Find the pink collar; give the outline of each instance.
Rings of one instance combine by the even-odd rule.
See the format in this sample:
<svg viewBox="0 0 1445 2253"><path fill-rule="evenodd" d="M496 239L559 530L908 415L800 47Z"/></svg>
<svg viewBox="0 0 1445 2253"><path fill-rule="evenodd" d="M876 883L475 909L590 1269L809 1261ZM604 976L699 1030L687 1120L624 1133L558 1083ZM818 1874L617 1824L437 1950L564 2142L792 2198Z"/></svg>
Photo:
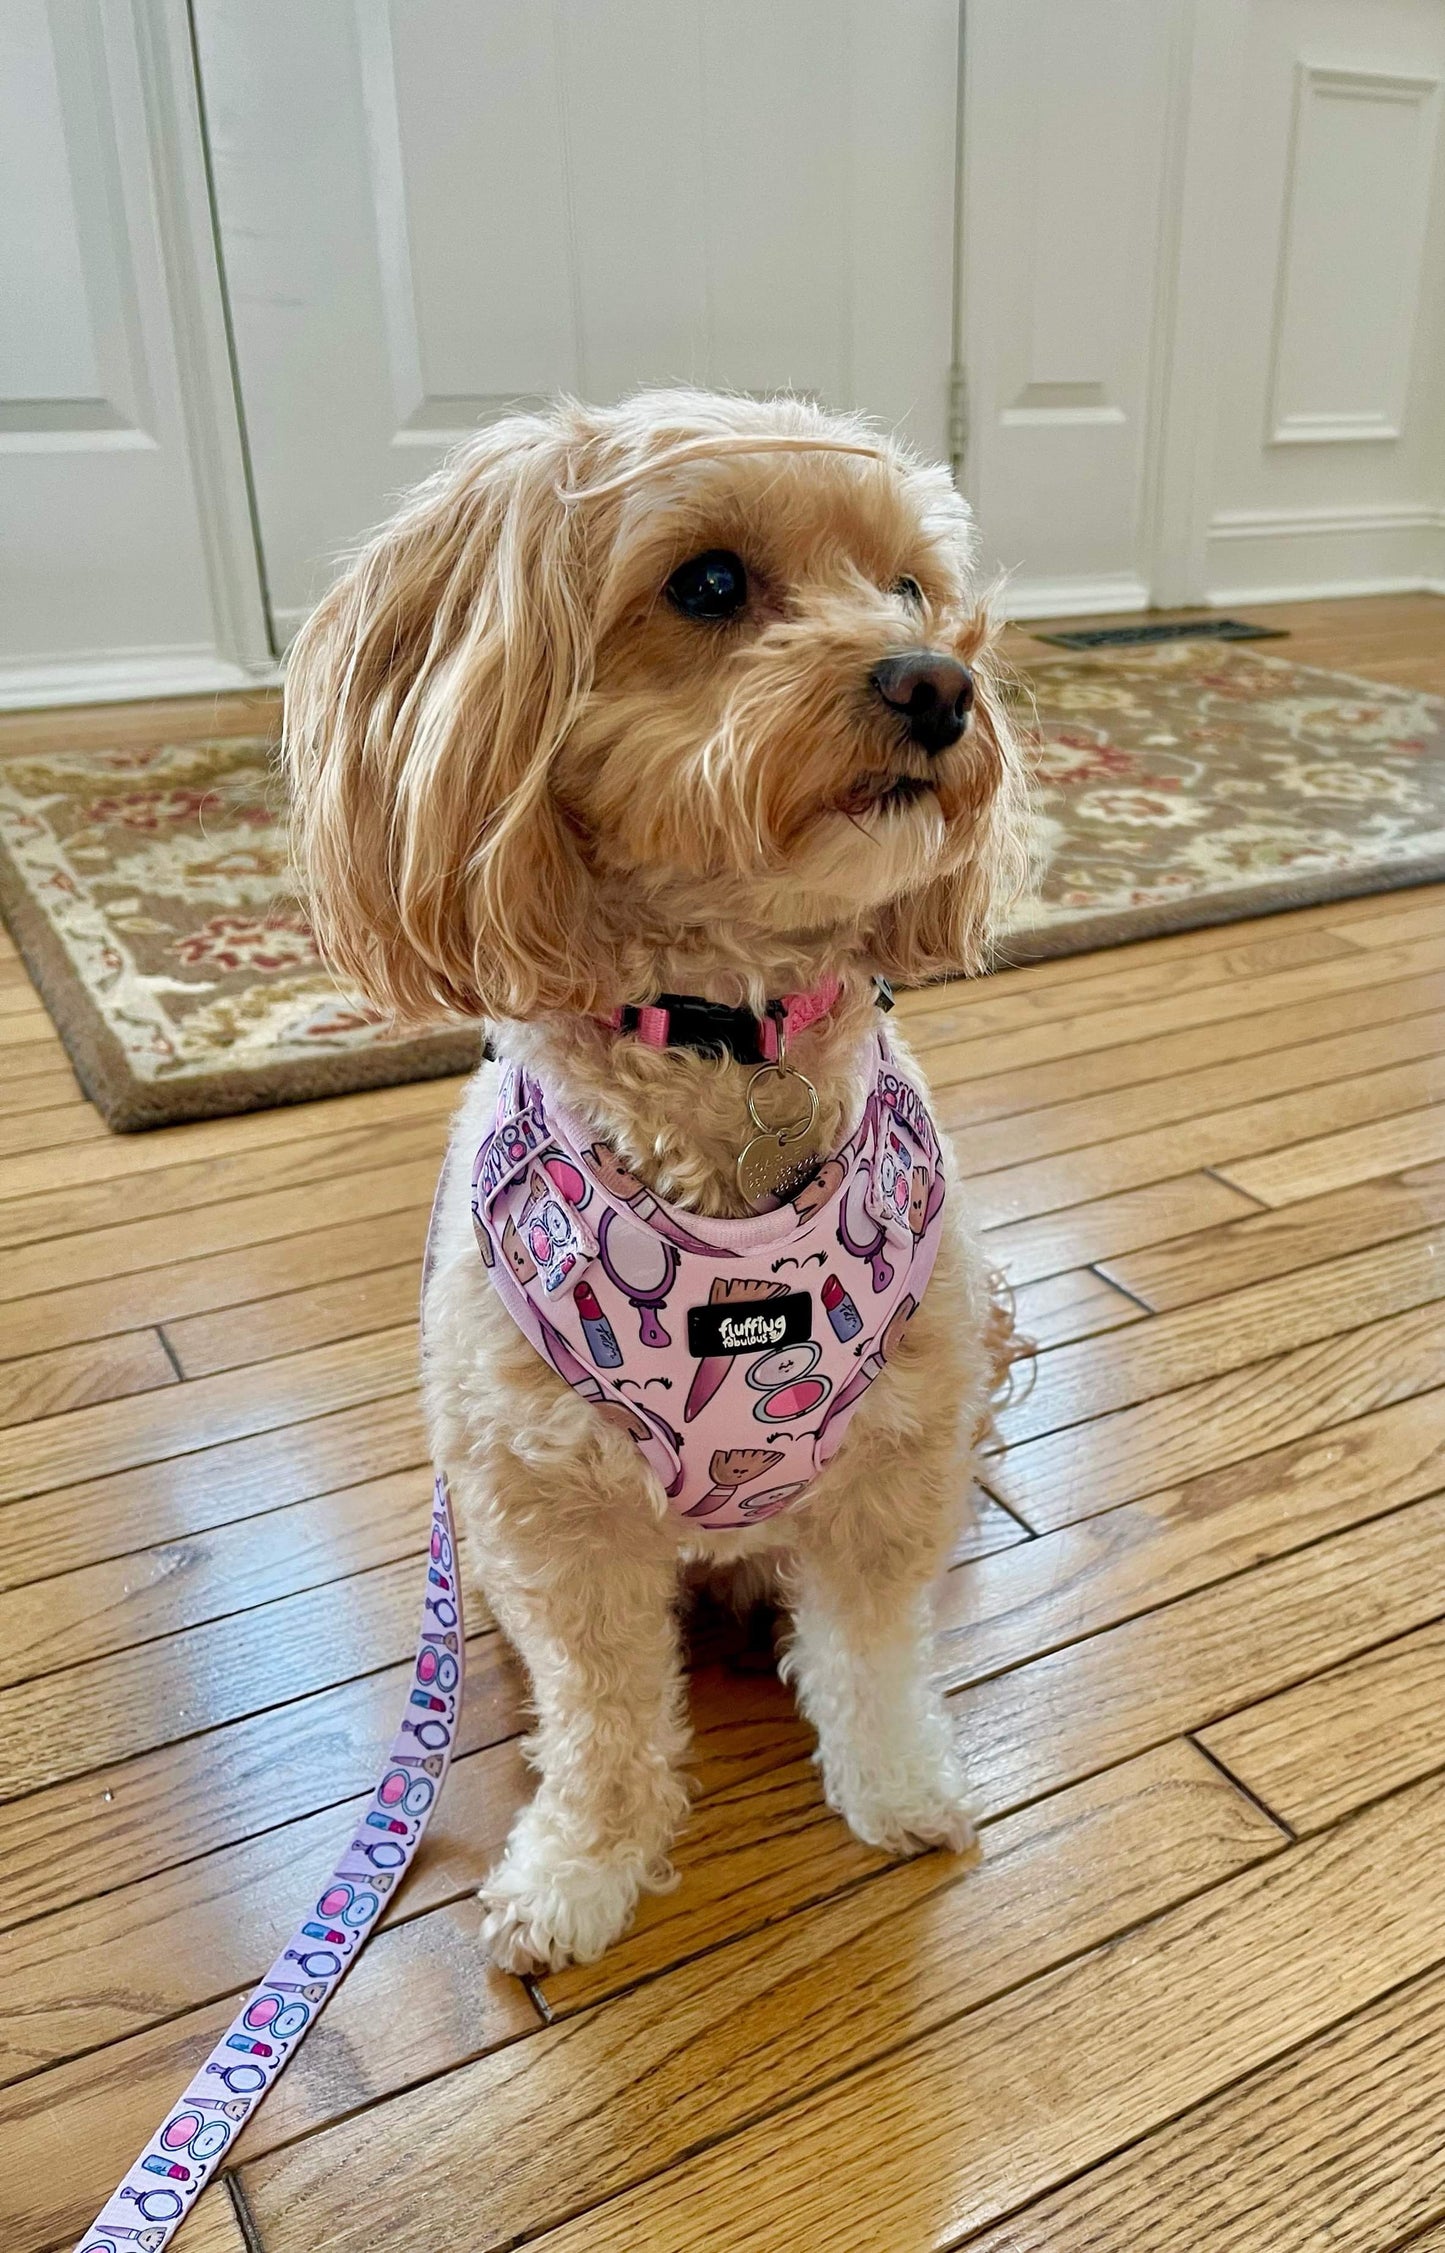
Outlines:
<svg viewBox="0 0 1445 2253"><path fill-rule="evenodd" d="M632 1034L644 1045L658 1050L673 1045L703 1049L720 1047L744 1062L776 1062L779 1052L779 1028L788 1042L832 1011L842 991L840 979L829 976L808 992L789 994L769 1004L762 1017L747 1009L686 996L665 994L649 1005L622 1005L600 1021L613 1031Z"/></svg>

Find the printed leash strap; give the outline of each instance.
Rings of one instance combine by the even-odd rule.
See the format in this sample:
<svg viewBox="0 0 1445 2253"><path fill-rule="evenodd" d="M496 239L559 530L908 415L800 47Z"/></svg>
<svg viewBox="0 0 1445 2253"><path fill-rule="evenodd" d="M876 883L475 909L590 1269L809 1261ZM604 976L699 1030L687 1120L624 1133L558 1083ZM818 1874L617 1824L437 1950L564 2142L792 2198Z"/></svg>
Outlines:
<svg viewBox="0 0 1445 2253"><path fill-rule="evenodd" d="M191 2210L220 2160L288 2063L363 1947L413 1859L446 1777L461 1713L465 1659L462 1608L450 1498L443 1478L435 1486L425 1606L408 1709L370 1802L312 1909L76 2247L78 2253L151 2253L166 2245Z"/></svg>

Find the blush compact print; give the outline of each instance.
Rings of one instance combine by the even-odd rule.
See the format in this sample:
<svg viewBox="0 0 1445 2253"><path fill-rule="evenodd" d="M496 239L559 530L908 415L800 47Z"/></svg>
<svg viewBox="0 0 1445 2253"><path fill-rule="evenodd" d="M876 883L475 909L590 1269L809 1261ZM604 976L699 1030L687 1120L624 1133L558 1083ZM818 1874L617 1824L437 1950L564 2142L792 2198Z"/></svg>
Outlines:
<svg viewBox="0 0 1445 2253"><path fill-rule="evenodd" d="M474 1215L480 1244L502 1250L488 1274L518 1325L563 1380L645 1457L675 1511L715 1530L746 1527L803 1501L922 1293L937 1252L944 1184L931 1122L912 1084L891 1064L880 1039L871 1088L857 1129L790 1204L746 1221L677 1213L645 1187L609 1148L551 1109L544 1092L515 1065L502 1072L496 1125L476 1156ZM680 1432L638 1397L648 1384L663 1385L679 1405Z"/></svg>
<svg viewBox="0 0 1445 2253"><path fill-rule="evenodd" d="M747 1383L765 1396L754 1406L754 1418L771 1424L798 1420L823 1404L833 1389L829 1380L816 1374L822 1351L820 1344L811 1342L773 1352L749 1366L746 1372Z"/></svg>

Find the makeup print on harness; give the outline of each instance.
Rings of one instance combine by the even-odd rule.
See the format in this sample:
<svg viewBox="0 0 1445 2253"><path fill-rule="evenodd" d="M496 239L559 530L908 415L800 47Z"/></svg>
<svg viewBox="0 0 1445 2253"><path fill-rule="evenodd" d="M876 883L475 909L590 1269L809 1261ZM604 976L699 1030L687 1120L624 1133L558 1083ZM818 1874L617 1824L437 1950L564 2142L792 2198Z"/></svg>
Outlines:
<svg viewBox="0 0 1445 2253"><path fill-rule="evenodd" d="M580 1217L578 1208L560 1192L548 1167L538 1163L528 1169L526 1192L517 1231L544 1290L551 1296L577 1282L585 1266L596 1254L599 1244Z"/></svg>
<svg viewBox="0 0 1445 2253"><path fill-rule="evenodd" d="M507 1135L523 1078L513 1067L502 1072L495 1133L484 1140L472 1169L476 1218L502 1253L486 1274L518 1327L567 1385L639 1451L675 1510L713 1532L749 1526L800 1499L835 1450L846 1422L886 1357L885 1335L903 1300L920 1300L938 1250L944 1180L928 1115L879 1038L857 1126L790 1199L743 1220L672 1211L600 1141L528 1079L528 1134L509 1141L504 1164L493 1155L494 1137ZM643 1389L652 1381L672 1386L681 1428L650 1406ZM564 1211L565 1231L544 1212L549 1200ZM739 1466L779 1458L741 1477Z"/></svg>

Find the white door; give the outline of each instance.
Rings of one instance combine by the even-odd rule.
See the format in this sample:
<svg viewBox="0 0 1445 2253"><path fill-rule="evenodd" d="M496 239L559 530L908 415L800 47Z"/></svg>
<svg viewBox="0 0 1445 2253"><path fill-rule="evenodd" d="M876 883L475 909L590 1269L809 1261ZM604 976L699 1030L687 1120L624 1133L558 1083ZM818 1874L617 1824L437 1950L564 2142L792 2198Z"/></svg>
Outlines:
<svg viewBox="0 0 1445 2253"><path fill-rule="evenodd" d="M206 204L204 169L184 0L3 0L0 32L0 705L236 686L270 665Z"/></svg>
<svg viewBox="0 0 1445 2253"><path fill-rule="evenodd" d="M970 408L964 478L995 560L1014 575L1007 601L1016 615L1445 587L1445 168L1438 149L1445 68L1445 0L967 0L961 329Z"/></svg>
<svg viewBox="0 0 1445 2253"><path fill-rule="evenodd" d="M194 0L223 254L272 613L283 641L327 582L333 559L475 424L559 388L605 402L640 384L686 379L756 391L788 386L878 414L936 456L947 452L953 302L958 0L427 0Z"/></svg>

